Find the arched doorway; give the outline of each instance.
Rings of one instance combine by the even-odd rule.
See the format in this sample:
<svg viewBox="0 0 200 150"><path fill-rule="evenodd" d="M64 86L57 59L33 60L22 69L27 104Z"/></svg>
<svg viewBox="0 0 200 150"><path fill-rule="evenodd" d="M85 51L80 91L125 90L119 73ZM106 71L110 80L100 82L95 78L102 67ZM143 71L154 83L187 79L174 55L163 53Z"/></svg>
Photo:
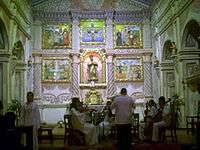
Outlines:
<svg viewBox="0 0 200 150"><path fill-rule="evenodd" d="M175 95L175 76L173 59L173 42L170 40L166 40L168 41L165 41L163 48L162 61L161 65L162 81L163 82L162 84L163 92L162 92L165 97L173 97L171 96Z"/></svg>
<svg viewBox="0 0 200 150"><path fill-rule="evenodd" d="M199 72L200 67L200 24L195 20L190 20L186 25L183 33L182 44L182 51L180 51L180 57L182 58L183 72L182 70L183 75L182 75L184 80L185 86L184 90L185 108L185 115L196 115L197 109L197 105L199 98L198 88L196 88L194 87L200 85L200 78L197 77L200 76L200 70Z"/></svg>
<svg viewBox="0 0 200 150"><path fill-rule="evenodd" d="M4 23L1 19L0 17L0 102L1 100L4 106L4 100L8 99L7 98L7 96L5 95L7 88L4 88L8 86L7 81L8 80L4 80L6 75L5 71L3 70L7 70L6 69L5 54L8 53L8 39L6 29Z"/></svg>

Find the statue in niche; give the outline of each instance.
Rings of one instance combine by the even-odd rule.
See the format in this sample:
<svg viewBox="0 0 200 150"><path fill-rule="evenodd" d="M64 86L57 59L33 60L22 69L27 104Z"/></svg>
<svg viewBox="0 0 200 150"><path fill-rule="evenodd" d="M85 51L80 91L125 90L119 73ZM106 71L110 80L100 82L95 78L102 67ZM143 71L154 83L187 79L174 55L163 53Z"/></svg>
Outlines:
<svg viewBox="0 0 200 150"><path fill-rule="evenodd" d="M23 47L22 43L19 41L15 43L14 42L14 46L12 51L12 55L18 57L16 58L20 60L21 58L22 60Z"/></svg>
<svg viewBox="0 0 200 150"><path fill-rule="evenodd" d="M102 102L101 94L97 91L95 89L91 89L86 95L86 101L85 99L86 104L101 104Z"/></svg>
<svg viewBox="0 0 200 150"><path fill-rule="evenodd" d="M171 42L171 47L170 48L172 52L172 55L176 55L177 53L176 43L175 42Z"/></svg>
<svg viewBox="0 0 200 150"><path fill-rule="evenodd" d="M89 81L98 81L98 77L97 72L98 65L95 61L94 63L93 57L91 54L90 58L90 62L91 61L89 65L88 63L88 69Z"/></svg>

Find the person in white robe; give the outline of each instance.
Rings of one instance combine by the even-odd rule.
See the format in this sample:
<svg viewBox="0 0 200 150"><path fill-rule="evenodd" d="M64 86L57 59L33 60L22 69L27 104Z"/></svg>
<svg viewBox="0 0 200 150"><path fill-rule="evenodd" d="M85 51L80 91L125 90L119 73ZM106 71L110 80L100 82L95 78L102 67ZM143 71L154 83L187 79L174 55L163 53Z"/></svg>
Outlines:
<svg viewBox="0 0 200 150"><path fill-rule="evenodd" d="M33 101L34 97L34 96L33 92L28 92L27 95L27 102L22 106L21 111L22 116L21 120L21 124L24 126L33 126L33 148L34 150L38 150L38 143L37 134L38 136L37 132L40 126L41 121L40 116L39 107L37 103Z"/></svg>
<svg viewBox="0 0 200 150"><path fill-rule="evenodd" d="M86 115L82 110L83 109L80 102L78 102L78 99L75 103L72 98L72 104L70 109L71 113L72 117L71 115L71 119L72 127L75 129L77 129L81 131L85 134L85 141L87 145L93 145L98 143L98 139L99 135L98 127L92 124L87 122Z"/></svg>

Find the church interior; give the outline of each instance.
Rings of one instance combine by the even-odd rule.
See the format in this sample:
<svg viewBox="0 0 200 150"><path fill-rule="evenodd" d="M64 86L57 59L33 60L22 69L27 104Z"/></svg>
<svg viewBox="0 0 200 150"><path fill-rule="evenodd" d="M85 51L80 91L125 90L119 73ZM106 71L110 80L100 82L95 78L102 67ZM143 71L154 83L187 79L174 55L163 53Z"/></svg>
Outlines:
<svg viewBox="0 0 200 150"><path fill-rule="evenodd" d="M127 88L127 94L135 101L134 114L138 114L138 122L144 121L146 105L150 100L154 100L157 105L160 96L164 96L169 105L172 103L176 104L177 116L176 130L178 134L178 141L174 142L168 141L163 143L180 144L186 143L194 147L198 147L200 132L199 128L200 102L200 0L0 0L0 110L1 116L3 116L8 112L13 112L16 116L15 125L21 127L19 119L22 114L20 110L23 104L27 102L27 92L31 91L34 95L34 102L38 105L41 122L38 132L39 148L40 150L51 149L56 149L56 145L61 145L60 149L71 148L63 140L70 141L65 136L67 125L65 116L69 113L70 105L73 97L78 97L83 105L97 112L101 111L108 101L112 101L115 96L119 95L122 88ZM140 140L134 140L140 138L133 134L133 139L134 143L144 143ZM48 141L49 138L54 141L52 145ZM78 144L77 144L76 148L85 149ZM114 143L114 135L109 141ZM61 142L56 144L56 136ZM28 133L22 127L19 130ZM34 148L31 146L33 150L37 150L38 148ZM113 129L109 131L113 134ZM116 149L110 147L106 149ZM145 148L151 147L150 144ZM31 136L32 141L35 142Z"/></svg>

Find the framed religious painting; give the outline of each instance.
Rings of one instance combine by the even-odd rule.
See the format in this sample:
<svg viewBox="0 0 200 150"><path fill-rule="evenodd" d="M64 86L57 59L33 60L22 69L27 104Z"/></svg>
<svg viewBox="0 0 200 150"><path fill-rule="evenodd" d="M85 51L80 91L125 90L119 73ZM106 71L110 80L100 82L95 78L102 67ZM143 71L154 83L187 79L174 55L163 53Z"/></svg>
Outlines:
<svg viewBox="0 0 200 150"><path fill-rule="evenodd" d="M82 20L80 23L80 40L81 44L95 44L93 45L101 44L105 44L105 21L103 20L93 19L90 19L86 20Z"/></svg>
<svg viewBox="0 0 200 150"><path fill-rule="evenodd" d="M55 25L51 24L46 24L42 26L42 49L60 49L71 48L72 38L71 31L72 29L71 24L57 24Z"/></svg>
<svg viewBox="0 0 200 150"><path fill-rule="evenodd" d="M71 80L72 69L71 66L71 60L67 58L43 58L42 63L42 81L45 82L70 82Z"/></svg>
<svg viewBox="0 0 200 150"><path fill-rule="evenodd" d="M143 61L142 57L129 58L117 57L114 61L114 71L115 81L143 81L144 77L143 70Z"/></svg>
<svg viewBox="0 0 200 150"><path fill-rule="evenodd" d="M80 61L80 84L88 85L89 86L92 84L99 85L103 83L106 83L106 56L102 51L94 50L86 50L81 54Z"/></svg>
<svg viewBox="0 0 200 150"><path fill-rule="evenodd" d="M143 27L142 23L137 23L133 24L115 24L114 29L114 47L117 48L131 48L138 49L143 48Z"/></svg>

